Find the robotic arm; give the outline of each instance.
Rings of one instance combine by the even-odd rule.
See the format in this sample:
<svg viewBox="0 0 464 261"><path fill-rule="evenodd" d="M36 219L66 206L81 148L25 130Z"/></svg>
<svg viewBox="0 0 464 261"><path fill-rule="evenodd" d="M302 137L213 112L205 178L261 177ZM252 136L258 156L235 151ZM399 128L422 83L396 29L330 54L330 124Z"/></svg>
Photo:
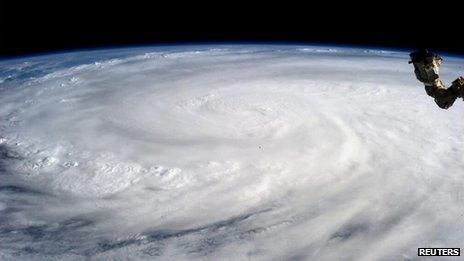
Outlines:
<svg viewBox="0 0 464 261"><path fill-rule="evenodd" d="M443 59L439 55L429 52L425 49L423 49L410 53L411 61L408 62L414 64L414 72L418 80L424 84L427 95L432 96L438 106L443 109L447 109L452 106L455 100L459 97L464 98L464 77L460 77L453 81L450 87L446 88L439 77L439 68Z"/></svg>

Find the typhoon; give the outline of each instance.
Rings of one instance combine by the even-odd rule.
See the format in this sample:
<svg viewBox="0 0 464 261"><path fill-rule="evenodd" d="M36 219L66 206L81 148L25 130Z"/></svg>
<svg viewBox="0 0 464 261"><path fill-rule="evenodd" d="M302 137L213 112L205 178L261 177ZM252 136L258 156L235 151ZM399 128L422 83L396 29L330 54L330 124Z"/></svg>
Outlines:
<svg viewBox="0 0 464 261"><path fill-rule="evenodd" d="M82 51L21 58L0 61L0 260L416 260L418 247L461 247L464 243L464 175L464 120L464 103L457 103L446 111L438 109L417 84L412 72L407 51L333 47L277 45L202 45L198 46L170 46ZM447 56L439 80L450 81L463 70L464 58Z"/></svg>

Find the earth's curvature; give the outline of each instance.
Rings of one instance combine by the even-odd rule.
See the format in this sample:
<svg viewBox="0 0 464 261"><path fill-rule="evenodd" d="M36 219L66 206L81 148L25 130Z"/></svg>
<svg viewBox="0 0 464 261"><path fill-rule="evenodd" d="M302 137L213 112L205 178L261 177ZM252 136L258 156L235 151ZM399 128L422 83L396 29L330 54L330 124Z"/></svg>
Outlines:
<svg viewBox="0 0 464 261"><path fill-rule="evenodd" d="M332 47L259 45L151 47L78 52L0 61L0 260L106 260L110 259L237 260L416 260L418 247L461 247L464 242L464 103L459 101L449 110L440 110L416 80L406 52ZM446 57L440 73L447 84L463 72L461 58Z"/></svg>

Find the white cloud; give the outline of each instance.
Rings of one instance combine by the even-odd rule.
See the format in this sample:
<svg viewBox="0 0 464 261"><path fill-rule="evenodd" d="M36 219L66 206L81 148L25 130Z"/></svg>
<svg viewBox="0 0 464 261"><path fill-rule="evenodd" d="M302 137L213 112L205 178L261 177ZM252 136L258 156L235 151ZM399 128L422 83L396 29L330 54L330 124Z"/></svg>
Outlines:
<svg viewBox="0 0 464 261"><path fill-rule="evenodd" d="M177 50L137 49L132 56L105 55L106 59L53 70L41 76L18 82L16 88L2 89L0 95L1 176L0 196L0 257L6 259L93 258L146 258L153 257L177 259L205 258L214 260L233 259L280 259L299 258L323 260L354 259L358 260L415 258L417 247L454 247L463 242L462 203L464 135L463 106L459 103L446 112L438 109L415 79L406 53L310 47L304 49L285 47L252 48L227 46L215 48L197 48ZM459 59L448 63L448 74L458 74ZM50 64L58 63L53 56L42 58ZM68 54L67 61L80 54Z"/></svg>

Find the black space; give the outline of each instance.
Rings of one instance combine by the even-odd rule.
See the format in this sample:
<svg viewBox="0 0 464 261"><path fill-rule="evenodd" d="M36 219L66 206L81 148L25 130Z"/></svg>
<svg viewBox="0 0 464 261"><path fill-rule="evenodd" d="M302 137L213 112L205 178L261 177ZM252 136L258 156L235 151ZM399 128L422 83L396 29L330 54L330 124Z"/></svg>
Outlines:
<svg viewBox="0 0 464 261"><path fill-rule="evenodd" d="M464 37L461 36L463 20L462 15L458 13L460 9L449 6L445 10L427 3L409 5L394 3L371 2L371 8L367 9L365 3L358 5L348 4L342 5L336 2L331 2L321 6L312 5L288 4L284 6L270 2L264 2L269 7L250 6L246 3L230 2L195 4L184 6L181 2L168 5L138 5L126 6L113 2L98 6L90 5L83 6L76 3L64 3L58 7L54 5L45 6L41 5L34 6L24 3L27 8L4 8L1 19L0 50L0 57L10 57L40 53L77 49L156 44L212 42L221 43L305 43L370 46L411 49L424 47L441 52L464 54Z"/></svg>

